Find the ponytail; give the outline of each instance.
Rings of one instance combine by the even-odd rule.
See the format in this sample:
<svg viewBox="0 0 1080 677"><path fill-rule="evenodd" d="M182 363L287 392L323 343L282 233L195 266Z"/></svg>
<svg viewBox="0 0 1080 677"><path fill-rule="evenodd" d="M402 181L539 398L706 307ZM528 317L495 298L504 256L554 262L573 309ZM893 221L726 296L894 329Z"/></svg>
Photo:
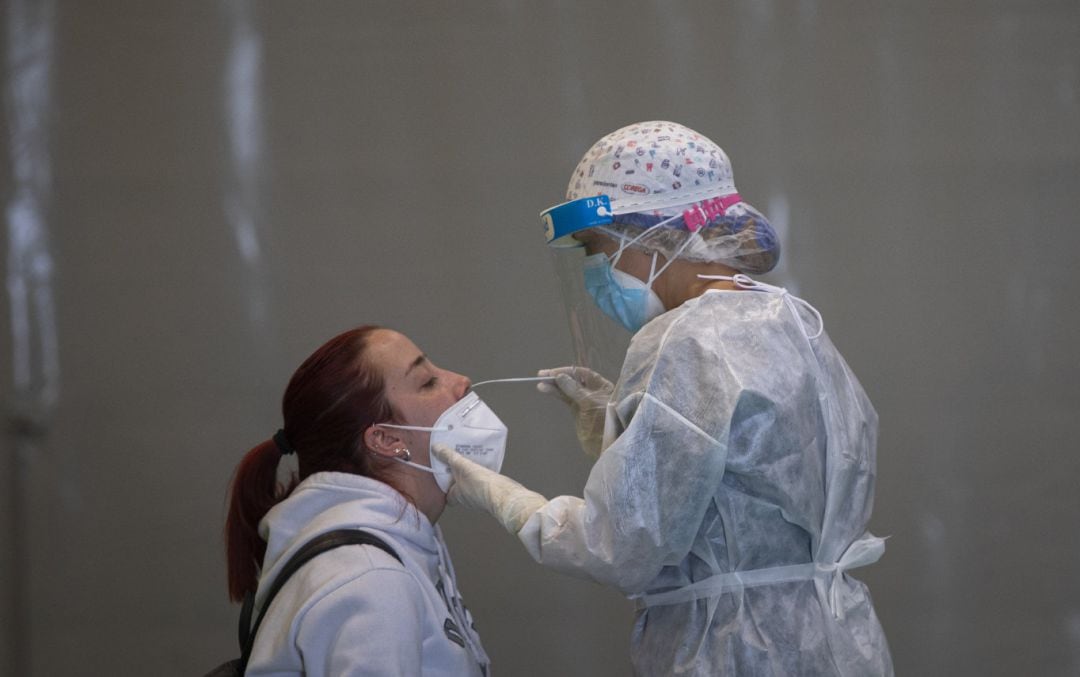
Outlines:
<svg viewBox="0 0 1080 677"><path fill-rule="evenodd" d="M233 601L240 602L247 592L255 592L259 575L267 544L258 534L258 525L267 512L288 493L291 487L282 487L277 480L277 469L281 454L274 441L268 440L251 449L243 458L237 467L230 488L230 496L225 528L229 596Z"/></svg>
<svg viewBox="0 0 1080 677"><path fill-rule="evenodd" d="M394 486L381 469L373 467L365 451L362 433L372 424L392 420L393 412L385 395L382 375L378 369L363 359L371 336L380 327L368 325L341 333L316 350L294 373L285 391L282 408L284 430L250 450L237 466L231 485L225 533L229 596L233 601L241 601L246 593L255 592L267 545L258 532L258 525L270 509L288 495L299 481L317 472L346 472L372 478ZM277 482L278 464L283 451L296 452L298 473L286 487Z"/></svg>

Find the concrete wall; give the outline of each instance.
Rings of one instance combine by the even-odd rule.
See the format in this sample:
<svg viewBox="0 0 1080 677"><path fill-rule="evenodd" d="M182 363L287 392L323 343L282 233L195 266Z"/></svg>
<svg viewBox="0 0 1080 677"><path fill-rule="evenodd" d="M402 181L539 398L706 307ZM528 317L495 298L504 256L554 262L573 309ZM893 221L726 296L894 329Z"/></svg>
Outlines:
<svg viewBox="0 0 1080 677"><path fill-rule="evenodd" d="M291 372L321 341L350 326L374 321L408 333L438 363L478 379L525 375L572 359L560 299L536 219L539 210L560 201L572 168L591 142L619 126L644 119L675 119L707 135L729 151L741 191L782 229L785 259L771 281L787 285L815 304L880 412L879 485L872 530L891 537L884 560L855 574L869 584L900 675L1074 675L1080 672L1080 492L1079 251L1080 245L1080 4L1054 1L778 2L212 2L8 0L4 7L3 187L7 294L0 305L0 380L8 425L0 455L4 502L0 664L12 675L107 675L138 666L158 675L195 675L233 654L236 609L226 601L221 533L225 486L240 455L279 427L280 396ZM455 510L441 521L495 670L501 675L627 675L632 606L614 591L544 571L482 514ZM487 397L512 430L505 472L548 495L580 492L588 470L562 406L521 386Z"/></svg>

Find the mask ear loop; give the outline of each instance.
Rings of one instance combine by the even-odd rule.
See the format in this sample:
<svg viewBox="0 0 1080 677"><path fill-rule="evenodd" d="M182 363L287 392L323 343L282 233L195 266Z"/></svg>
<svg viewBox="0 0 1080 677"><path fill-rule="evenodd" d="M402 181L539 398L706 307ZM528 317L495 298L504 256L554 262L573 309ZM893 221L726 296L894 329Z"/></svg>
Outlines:
<svg viewBox="0 0 1080 677"><path fill-rule="evenodd" d="M650 233L655 229L663 226L683 216L682 214L677 214L646 228L634 238L626 239L624 235L606 227L598 228L603 232L618 239L620 243L618 250L609 260L613 268L617 263L626 249ZM681 254L689 245L695 236L701 237L696 231L692 231L686 241L660 269L656 271L657 252L653 253L647 287L651 289L653 283Z"/></svg>
<svg viewBox="0 0 1080 677"><path fill-rule="evenodd" d="M384 423L376 423L375 426L399 429L405 430L430 432L439 431L447 431L453 429L450 427L435 427L413 426ZM388 459L432 474L438 474L431 467L418 464L407 459L403 459L397 456L395 456ZM369 451L371 454L382 458L382 456Z"/></svg>
<svg viewBox="0 0 1080 677"><path fill-rule="evenodd" d="M434 427L414 426L384 423L377 423L376 426L383 427L414 431L425 431L429 432L440 431L445 431L452 430L452 427Z"/></svg>
<svg viewBox="0 0 1080 677"><path fill-rule="evenodd" d="M438 474L432 467L426 466L395 456L388 459L390 460L434 475Z"/></svg>
<svg viewBox="0 0 1080 677"><path fill-rule="evenodd" d="M619 247L615 254L608 257L609 264L614 268L620 259L623 253L633 240L627 242L626 238L619 234L612 231L608 231L609 234L617 238L619 242Z"/></svg>
<svg viewBox="0 0 1080 677"><path fill-rule="evenodd" d="M687 247L688 247L695 237L702 237L696 232L691 232L687 239L664 265L660 269L654 273L650 270L650 278L648 284L650 288L654 280L660 276L668 266L675 262ZM653 267L655 269L656 254L654 252Z"/></svg>
<svg viewBox="0 0 1080 677"><path fill-rule="evenodd" d="M638 241L648 234L654 229L665 225L683 216L681 214L668 218L644 229L640 234L632 238L628 239L622 234L608 227L600 226L598 230L619 240L620 244L619 249L614 256L609 258L614 266L624 250Z"/></svg>

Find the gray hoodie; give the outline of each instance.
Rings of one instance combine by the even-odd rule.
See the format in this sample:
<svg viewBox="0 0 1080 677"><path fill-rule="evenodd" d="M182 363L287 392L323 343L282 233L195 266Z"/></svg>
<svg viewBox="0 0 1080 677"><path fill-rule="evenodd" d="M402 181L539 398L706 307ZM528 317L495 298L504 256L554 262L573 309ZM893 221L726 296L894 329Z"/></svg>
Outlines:
<svg viewBox="0 0 1080 677"><path fill-rule="evenodd" d="M319 534L342 528L361 528L384 540L401 558L402 564L378 548L359 545L343 546L322 554L303 566L281 589L260 626L246 675L421 676L490 675L489 662L457 588L453 567L439 529L387 484L357 475L327 472L310 475L264 517L258 530L268 544L255 602L257 615L269 585L296 550Z"/></svg>

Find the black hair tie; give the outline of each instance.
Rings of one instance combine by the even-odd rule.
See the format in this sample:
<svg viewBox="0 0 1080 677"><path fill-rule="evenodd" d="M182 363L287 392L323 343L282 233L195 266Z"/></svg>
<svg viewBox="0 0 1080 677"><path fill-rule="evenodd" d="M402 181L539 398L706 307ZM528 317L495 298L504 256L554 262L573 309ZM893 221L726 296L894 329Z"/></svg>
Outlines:
<svg viewBox="0 0 1080 677"><path fill-rule="evenodd" d="M290 444L286 437L283 429L279 429L273 436L273 440L281 455L290 455L295 453L295 449Z"/></svg>

